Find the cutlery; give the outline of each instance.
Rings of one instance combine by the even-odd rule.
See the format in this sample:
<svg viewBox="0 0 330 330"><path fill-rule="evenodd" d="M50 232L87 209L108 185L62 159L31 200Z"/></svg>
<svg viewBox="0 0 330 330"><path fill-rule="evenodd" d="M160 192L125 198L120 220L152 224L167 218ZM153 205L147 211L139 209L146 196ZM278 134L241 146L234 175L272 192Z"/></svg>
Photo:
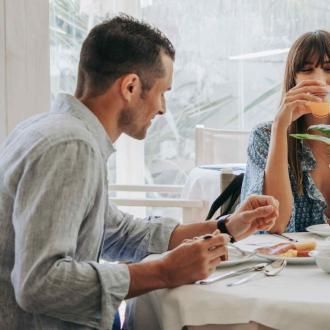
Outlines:
<svg viewBox="0 0 330 330"><path fill-rule="evenodd" d="M235 249L240 252L243 256L251 256L256 254L256 251L247 251L240 248L234 244L232 243L231 243L226 244L230 247L234 248Z"/></svg>
<svg viewBox="0 0 330 330"><path fill-rule="evenodd" d="M273 245L278 243L278 241L269 241L271 242L267 242L251 243L245 243L246 246L266 246Z"/></svg>
<svg viewBox="0 0 330 330"><path fill-rule="evenodd" d="M256 265L243 268L238 270L227 272L227 273L216 276L211 277L206 279L195 282L196 284L205 285L213 283L220 280L247 273L255 271L259 271L264 269L268 264L269 263L261 263Z"/></svg>
<svg viewBox="0 0 330 330"><path fill-rule="evenodd" d="M283 258L275 261L267 265L262 269L265 276L275 276L277 275L283 270L287 263L287 259ZM249 281L261 273L254 273L254 274L247 276L243 278L227 284L227 286L232 286L239 285L245 283Z"/></svg>
<svg viewBox="0 0 330 330"><path fill-rule="evenodd" d="M273 233L270 235L278 237L283 238L292 242L298 242L298 240L282 234L277 234Z"/></svg>

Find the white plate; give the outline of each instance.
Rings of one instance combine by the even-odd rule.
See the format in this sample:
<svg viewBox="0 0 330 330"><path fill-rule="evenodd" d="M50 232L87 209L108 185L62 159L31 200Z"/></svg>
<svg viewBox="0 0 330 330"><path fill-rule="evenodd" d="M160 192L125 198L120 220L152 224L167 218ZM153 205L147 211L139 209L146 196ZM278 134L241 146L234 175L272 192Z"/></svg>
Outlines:
<svg viewBox="0 0 330 330"><path fill-rule="evenodd" d="M247 251L249 254L245 256L242 256L242 254L234 248L228 247L228 260L226 261L221 262L219 266L217 268L227 267L236 265L250 261L255 255L255 253L251 253L248 251Z"/></svg>
<svg viewBox="0 0 330 330"><path fill-rule="evenodd" d="M241 171L245 171L246 165L247 164L241 163L225 163L221 164L213 164L207 165L209 164L204 165L200 165L199 168L203 169L214 170L220 171L221 170Z"/></svg>
<svg viewBox="0 0 330 330"><path fill-rule="evenodd" d="M287 263L292 264L311 264L315 263L315 258L313 257L285 257L287 261ZM274 261L283 258L283 256L268 255L266 254L257 253L256 255L263 258Z"/></svg>
<svg viewBox="0 0 330 330"><path fill-rule="evenodd" d="M306 230L312 233L322 236L330 236L330 226L327 224L320 224L318 225L313 225L306 228Z"/></svg>

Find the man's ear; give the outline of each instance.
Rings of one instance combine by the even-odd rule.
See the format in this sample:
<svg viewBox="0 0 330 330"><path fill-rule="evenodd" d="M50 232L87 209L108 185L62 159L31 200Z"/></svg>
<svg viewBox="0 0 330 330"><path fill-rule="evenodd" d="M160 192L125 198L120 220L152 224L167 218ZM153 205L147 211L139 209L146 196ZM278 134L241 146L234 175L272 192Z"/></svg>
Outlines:
<svg viewBox="0 0 330 330"><path fill-rule="evenodd" d="M136 74L132 73L126 75L122 77L120 85L120 90L123 97L127 102L130 102L135 95L140 95L141 85L139 76Z"/></svg>

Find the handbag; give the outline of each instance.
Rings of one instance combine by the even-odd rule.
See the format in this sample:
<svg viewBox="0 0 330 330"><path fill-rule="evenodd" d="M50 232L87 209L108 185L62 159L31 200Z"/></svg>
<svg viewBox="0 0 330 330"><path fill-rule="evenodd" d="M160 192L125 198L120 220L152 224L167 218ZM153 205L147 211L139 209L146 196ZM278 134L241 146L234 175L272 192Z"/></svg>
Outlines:
<svg viewBox="0 0 330 330"><path fill-rule="evenodd" d="M242 185L244 177L244 173L240 173L239 175L235 175L231 182L227 186L223 191L214 201L211 206L207 216L205 220L210 220L217 211L218 210L224 208L221 213L216 219L222 216L232 213L240 201L240 197Z"/></svg>

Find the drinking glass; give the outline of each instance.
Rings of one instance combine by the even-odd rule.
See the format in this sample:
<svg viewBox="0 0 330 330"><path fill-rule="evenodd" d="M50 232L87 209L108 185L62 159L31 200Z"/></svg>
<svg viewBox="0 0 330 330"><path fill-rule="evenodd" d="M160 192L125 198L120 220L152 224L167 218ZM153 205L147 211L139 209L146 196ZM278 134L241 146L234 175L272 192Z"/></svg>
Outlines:
<svg viewBox="0 0 330 330"><path fill-rule="evenodd" d="M312 115L317 118L324 118L328 116L330 112L330 85L327 85L327 93L322 102L309 102L308 105L310 108L312 112Z"/></svg>

